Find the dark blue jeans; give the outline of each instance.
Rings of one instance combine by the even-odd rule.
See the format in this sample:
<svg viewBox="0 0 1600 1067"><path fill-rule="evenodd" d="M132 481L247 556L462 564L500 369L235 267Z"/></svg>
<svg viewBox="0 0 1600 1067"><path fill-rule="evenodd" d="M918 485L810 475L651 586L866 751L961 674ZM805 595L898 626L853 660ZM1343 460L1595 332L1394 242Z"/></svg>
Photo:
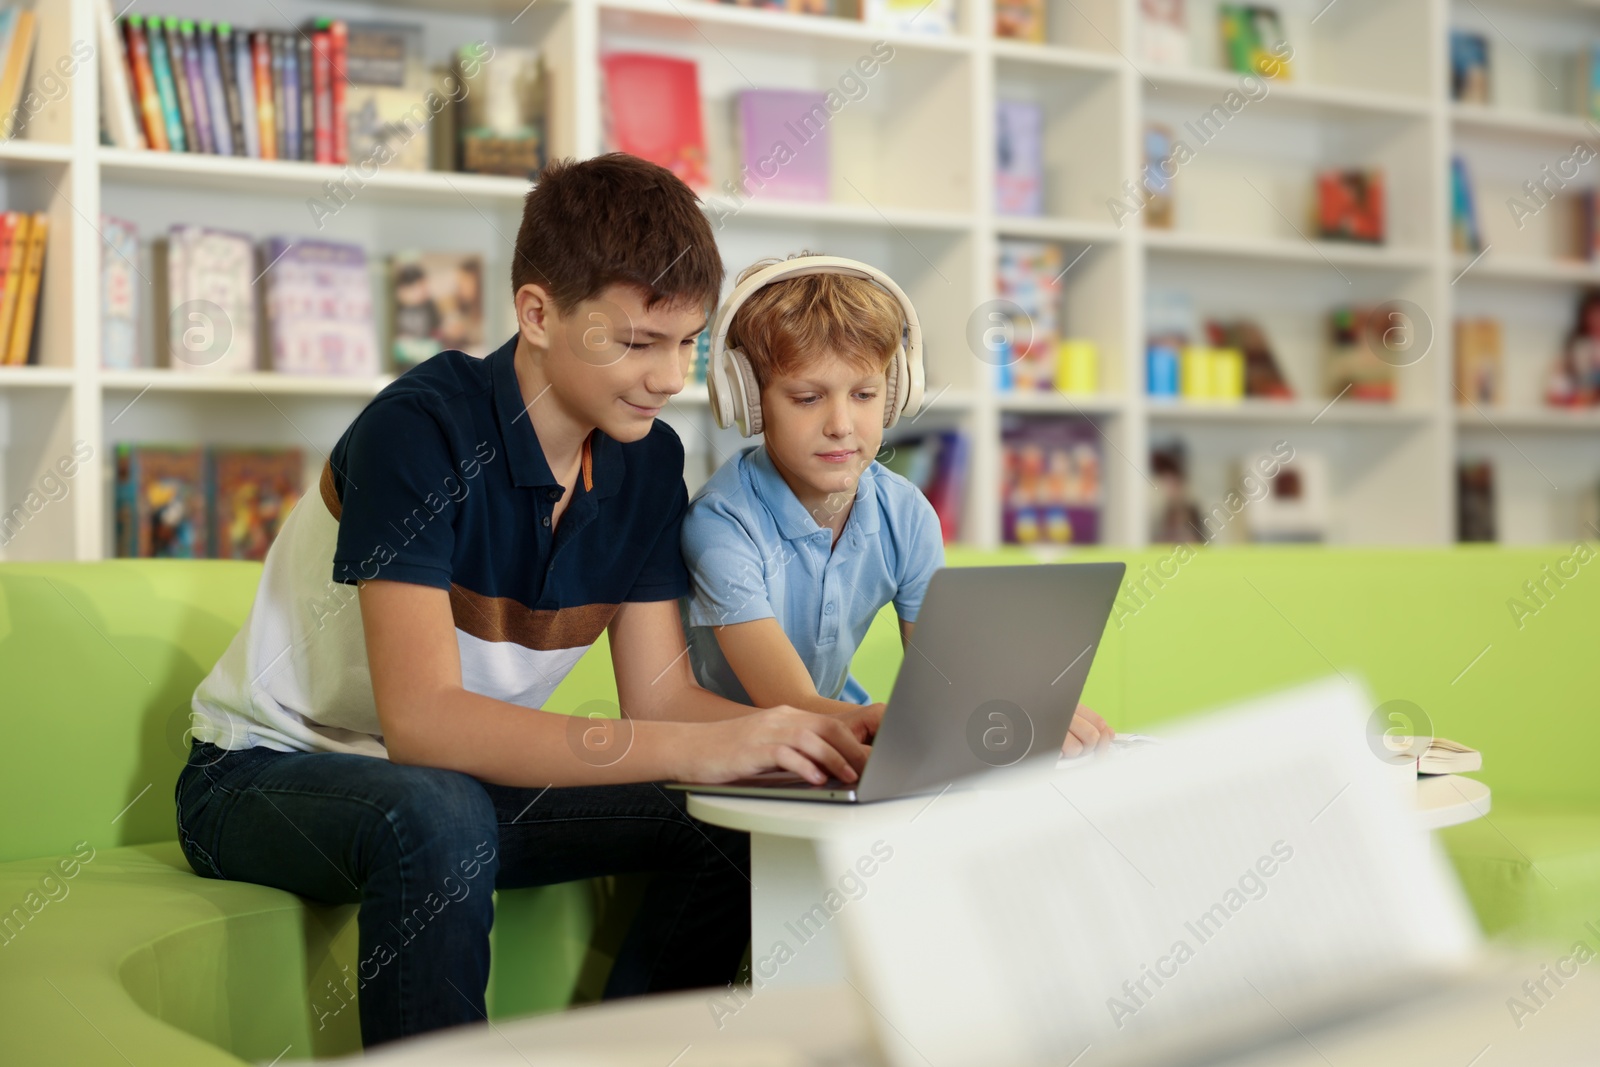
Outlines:
<svg viewBox="0 0 1600 1067"><path fill-rule="evenodd" d="M721 985L735 978L749 934L749 835L698 822L687 815L682 794L652 784L534 789L497 786L455 771L399 765L374 757L327 753L283 753L260 747L231 752L196 742L176 787L179 842L197 874L273 886L325 903L359 903L358 1003L364 1046L484 1019L493 907L489 888L510 889L637 872L652 873L638 916L623 943L605 991L605 997Z"/></svg>

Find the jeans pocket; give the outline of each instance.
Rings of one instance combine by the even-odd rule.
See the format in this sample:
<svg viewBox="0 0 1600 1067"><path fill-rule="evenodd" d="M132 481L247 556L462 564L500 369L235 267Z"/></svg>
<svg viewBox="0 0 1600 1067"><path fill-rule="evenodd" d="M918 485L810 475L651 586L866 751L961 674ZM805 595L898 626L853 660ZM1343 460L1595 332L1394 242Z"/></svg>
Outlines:
<svg viewBox="0 0 1600 1067"><path fill-rule="evenodd" d="M225 878L211 853L199 843L201 838L215 843L217 835L213 805L215 783L207 769L224 754L222 750L203 742L192 743L189 759L179 775L175 791L176 823L180 848L196 873L204 877Z"/></svg>

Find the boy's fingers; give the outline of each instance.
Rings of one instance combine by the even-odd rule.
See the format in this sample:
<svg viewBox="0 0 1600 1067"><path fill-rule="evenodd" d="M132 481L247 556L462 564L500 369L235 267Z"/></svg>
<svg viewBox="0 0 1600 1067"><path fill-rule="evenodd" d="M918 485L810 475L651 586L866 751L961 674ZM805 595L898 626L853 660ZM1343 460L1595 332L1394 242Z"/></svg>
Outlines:
<svg viewBox="0 0 1600 1067"><path fill-rule="evenodd" d="M802 753L841 781L854 782L859 776L858 769L865 764L866 749L837 721L823 720L822 728L802 731L793 744L801 749Z"/></svg>
<svg viewBox="0 0 1600 1067"><path fill-rule="evenodd" d="M801 753L791 747L779 745L773 760L779 768L797 774L814 784L821 784L826 781L827 775Z"/></svg>

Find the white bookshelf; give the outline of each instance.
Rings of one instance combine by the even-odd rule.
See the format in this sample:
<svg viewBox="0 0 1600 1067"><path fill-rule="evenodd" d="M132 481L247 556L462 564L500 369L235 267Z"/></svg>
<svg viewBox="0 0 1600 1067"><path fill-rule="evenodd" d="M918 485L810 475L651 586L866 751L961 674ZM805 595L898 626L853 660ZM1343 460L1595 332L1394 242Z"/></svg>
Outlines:
<svg viewBox="0 0 1600 1067"><path fill-rule="evenodd" d="M891 272L918 304L927 340L930 405L894 437L957 426L973 439L962 540L985 547L999 540L999 428L1006 417L1086 417L1105 435L1105 538L1132 547L1146 541L1151 443L1183 438L1202 511L1224 496L1233 463L1282 439L1328 460L1337 544L1446 544L1454 539L1454 469L1458 456L1492 456L1499 480L1502 540L1533 543L1577 536L1577 494L1600 479L1600 413L1544 410L1537 389L1583 285L1600 284L1600 267L1563 258L1556 215L1518 231L1500 204L1577 138L1600 139L1581 119L1539 112L1536 76L1518 55L1600 38L1600 7L1575 1L1532 6L1494 0L1279 0L1295 55L1293 78L1241 109L1178 176L1174 230L1116 224L1105 202L1141 172L1143 124L1159 120L1179 129L1239 85L1217 56L1214 0L1190 0L1191 63L1157 68L1140 60L1135 0L1047 0L1050 39L1042 45L993 38L990 0L961 0L958 33L943 37L690 0L509 0L165 0L144 13L226 19L243 28L297 26L313 15L420 22L434 64L468 40L543 48L550 76L550 153L586 157L602 150L600 52L636 48L697 60L715 189L707 198L730 279L752 259L810 249L865 259ZM119 150L98 144L98 67L86 64L18 140L0 145L4 207L48 212L52 226L38 330L39 367L0 369L0 515L23 503L79 439L95 450L63 495L36 511L0 559L99 559L111 550L111 448L120 441L204 441L302 447L310 475L359 408L389 379L350 381L256 373L232 378L99 368L100 213L134 219L145 237L187 220L267 235L318 233L306 202L343 176L343 167ZM485 306L492 338L511 334L508 270L526 182L475 175L379 171L321 234L366 245L374 262L405 248L477 248L486 256ZM1100 344L1102 392L1093 396L1001 393L967 340L969 319L994 297L998 242L1006 237L1052 241L1064 251L1064 325ZM753 195L735 210L720 187L736 170L730 99L745 86L828 88L880 40L895 54L831 123L833 199L816 205ZM1298 396L1292 403L1168 404L1144 397L1145 297L1164 287L1190 292L1197 315L1253 318L1263 325ZM1320 384L1323 323L1335 305L1405 300L1424 310L1434 333L1428 356L1402 369L1395 406L1329 402ZM1389 186L1389 243L1376 249L1307 239L1311 174L1333 165L1383 166ZM1031 99L1045 106L1046 215L1034 219L998 216L991 195L996 100ZM1508 395L1504 411L1457 406L1450 357L1457 315L1494 313L1506 326ZM1496 104L1467 106L1449 100L1447 40L1451 26L1483 28L1495 40ZM744 442L711 424L703 386L689 386L665 414L685 441L691 487ZM1449 247L1449 158L1458 152L1472 165L1487 255L1459 258ZM35 70L95 34L91 0L36 0L41 27Z"/></svg>

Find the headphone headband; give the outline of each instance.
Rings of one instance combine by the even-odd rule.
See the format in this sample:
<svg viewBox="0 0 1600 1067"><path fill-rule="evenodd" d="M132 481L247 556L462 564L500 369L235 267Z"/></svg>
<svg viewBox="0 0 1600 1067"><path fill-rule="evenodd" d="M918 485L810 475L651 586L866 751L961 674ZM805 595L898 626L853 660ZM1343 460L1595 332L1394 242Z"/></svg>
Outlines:
<svg viewBox="0 0 1600 1067"><path fill-rule="evenodd" d="M714 413L720 426L728 427L736 421L736 403L725 365L726 335L737 312L748 299L763 287L781 279L811 274L833 273L860 278L876 284L896 298L901 307L906 333L904 344L897 347L908 381L907 386L892 398L898 410L887 412L891 426L901 412L919 408L922 400L922 333L915 309L906 294L887 274L866 263L842 257L816 255L796 257L764 267L736 286L717 314L712 330L708 363L708 375ZM744 408L759 408L759 396L746 396ZM899 370L898 360L890 368L891 381ZM747 436L756 431L747 429Z"/></svg>

